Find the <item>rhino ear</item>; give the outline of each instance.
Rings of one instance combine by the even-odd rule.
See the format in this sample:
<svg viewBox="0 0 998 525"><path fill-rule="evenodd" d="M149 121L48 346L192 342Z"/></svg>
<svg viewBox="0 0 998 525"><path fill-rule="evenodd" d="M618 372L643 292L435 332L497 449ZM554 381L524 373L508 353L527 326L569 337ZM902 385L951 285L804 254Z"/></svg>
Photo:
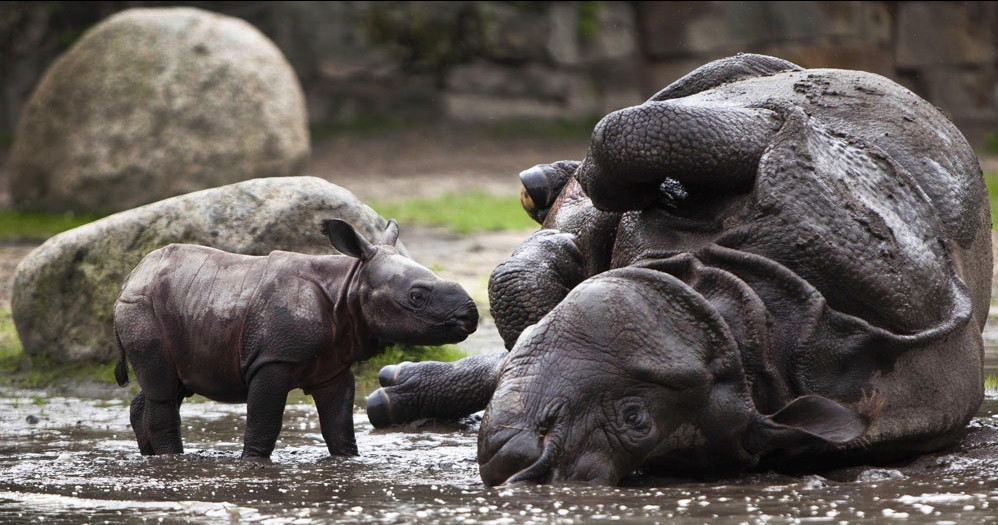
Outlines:
<svg viewBox="0 0 998 525"><path fill-rule="evenodd" d="M399 236L399 228L398 224L394 219L390 219L388 223L384 232L384 240L383 244L394 247L397 243Z"/></svg>
<svg viewBox="0 0 998 525"><path fill-rule="evenodd" d="M375 252L375 248L348 223L339 219L329 219L322 222L322 231L328 238L333 247L343 254L365 261L371 258Z"/></svg>
<svg viewBox="0 0 998 525"><path fill-rule="evenodd" d="M746 438L746 448L759 452L781 449L791 453L808 448L826 445L841 445L861 437L870 425L871 419L854 410L822 396L808 395L794 399L774 414L757 418Z"/></svg>

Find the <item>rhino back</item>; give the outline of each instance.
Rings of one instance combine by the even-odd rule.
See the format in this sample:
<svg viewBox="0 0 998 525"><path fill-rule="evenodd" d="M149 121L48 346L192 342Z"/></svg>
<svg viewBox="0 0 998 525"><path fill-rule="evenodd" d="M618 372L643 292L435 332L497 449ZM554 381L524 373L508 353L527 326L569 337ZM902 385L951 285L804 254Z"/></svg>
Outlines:
<svg viewBox="0 0 998 525"><path fill-rule="evenodd" d="M980 209L988 202L979 164L969 144L952 122L939 110L907 89L880 75L858 71L827 69L813 69L780 73L764 77L754 77L723 85L674 102L710 106L766 107L774 109L798 108L835 136L879 148L912 176L929 199L939 217L946 238L957 241L963 248L969 248L981 226Z"/></svg>
<svg viewBox="0 0 998 525"><path fill-rule="evenodd" d="M223 401L243 401L246 393L240 370L240 341L244 319L253 295L266 269L267 258L233 254L202 246L173 244L151 253L133 270L119 301L144 301L148 304L165 351L169 354L182 383L190 391Z"/></svg>

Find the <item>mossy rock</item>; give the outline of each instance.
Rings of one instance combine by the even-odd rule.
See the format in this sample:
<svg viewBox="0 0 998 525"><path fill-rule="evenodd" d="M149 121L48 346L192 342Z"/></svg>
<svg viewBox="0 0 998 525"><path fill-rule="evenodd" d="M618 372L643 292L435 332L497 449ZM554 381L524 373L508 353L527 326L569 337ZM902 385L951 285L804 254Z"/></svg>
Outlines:
<svg viewBox="0 0 998 525"><path fill-rule="evenodd" d="M387 222L346 190L324 180L312 177L278 177L253 180L176 197L110 216L53 237L24 258L16 269L12 301L13 318L25 352L48 357L57 362L95 361L110 362L117 356L112 319L113 305L125 277L147 253L171 243L194 243L241 254L264 255L275 249L310 253L336 253L320 230L322 219L340 218L349 222L371 241L379 240Z"/></svg>

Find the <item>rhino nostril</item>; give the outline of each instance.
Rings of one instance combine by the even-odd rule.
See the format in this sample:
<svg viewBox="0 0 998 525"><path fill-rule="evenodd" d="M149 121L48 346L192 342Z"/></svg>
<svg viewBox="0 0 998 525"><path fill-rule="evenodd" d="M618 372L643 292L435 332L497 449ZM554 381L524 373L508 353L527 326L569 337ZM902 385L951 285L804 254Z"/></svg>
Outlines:
<svg viewBox="0 0 998 525"><path fill-rule="evenodd" d="M454 316L456 323L470 330L476 329L479 318L477 307L473 304L458 311Z"/></svg>

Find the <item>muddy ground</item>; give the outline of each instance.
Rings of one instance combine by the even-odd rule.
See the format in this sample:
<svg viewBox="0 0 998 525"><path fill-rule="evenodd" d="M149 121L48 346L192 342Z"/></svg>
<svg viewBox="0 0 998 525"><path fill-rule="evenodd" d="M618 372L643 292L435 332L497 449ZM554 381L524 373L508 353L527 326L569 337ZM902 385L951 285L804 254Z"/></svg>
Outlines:
<svg viewBox="0 0 998 525"><path fill-rule="evenodd" d="M181 408L186 452L182 457L140 457L128 424L127 405L136 387L121 389L104 385L68 384L42 390L0 390L0 523L405 523L582 523L608 521L627 523L895 523L992 523L998 510L998 399L988 398L961 445L905 464L851 468L805 476L763 472L711 482L638 476L619 489L564 486L485 488L479 480L475 458L477 420L376 432L358 407L355 422L361 457L328 459L310 399L296 395L286 412L283 432L271 465L257 466L237 461L245 418L243 405L224 405L195 398ZM542 141L513 137L484 137L469 133L399 133L389 137L336 138L316 149L309 171L351 189L364 200L391 200L473 189L511 195L518 191L515 173L538 162L581 157L585 141ZM461 282L482 305L490 272L530 231L458 236L442 230L403 225L403 238L416 259ZM34 246L0 246L0 308L9 308L9 283L14 264ZM461 347L471 352L498 351L501 343L486 316L478 333ZM998 374L996 340L990 329L988 372Z"/></svg>

